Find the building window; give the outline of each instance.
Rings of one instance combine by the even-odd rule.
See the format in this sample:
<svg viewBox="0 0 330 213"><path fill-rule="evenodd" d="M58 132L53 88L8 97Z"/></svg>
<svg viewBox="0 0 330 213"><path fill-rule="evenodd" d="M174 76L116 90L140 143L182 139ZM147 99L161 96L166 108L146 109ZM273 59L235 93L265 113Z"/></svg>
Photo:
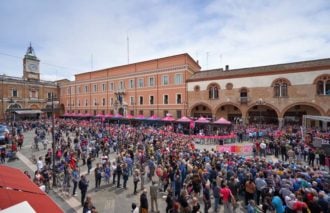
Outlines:
<svg viewBox="0 0 330 213"><path fill-rule="evenodd" d="M120 81L119 88L121 90L123 90L125 87L124 82L122 81Z"/></svg>
<svg viewBox="0 0 330 213"><path fill-rule="evenodd" d="M78 99L78 106L80 106L80 99Z"/></svg>
<svg viewBox="0 0 330 213"><path fill-rule="evenodd" d="M246 88L242 88L240 91L240 97L247 97L247 89Z"/></svg>
<svg viewBox="0 0 330 213"><path fill-rule="evenodd" d="M130 115L134 116L134 110L130 110Z"/></svg>
<svg viewBox="0 0 330 213"><path fill-rule="evenodd" d="M84 92L87 93L88 91L88 85L85 85L84 88Z"/></svg>
<svg viewBox="0 0 330 213"><path fill-rule="evenodd" d="M150 96L149 99L149 104L152 105L154 104L154 96Z"/></svg>
<svg viewBox="0 0 330 213"><path fill-rule="evenodd" d="M78 86L77 89L77 94L81 93L80 88L80 86Z"/></svg>
<svg viewBox="0 0 330 213"><path fill-rule="evenodd" d="M324 75L322 76L317 78L316 85L316 90L318 95L325 95L329 96L330 94L330 75Z"/></svg>
<svg viewBox="0 0 330 213"><path fill-rule="evenodd" d="M153 87L155 84L155 78L153 77L149 77L149 87Z"/></svg>
<svg viewBox="0 0 330 213"><path fill-rule="evenodd" d="M181 94L177 94L176 97L176 102L177 104L181 104L182 102L181 98Z"/></svg>
<svg viewBox="0 0 330 213"><path fill-rule="evenodd" d="M287 97L288 95L288 85L290 85L290 82L286 79L280 78L282 79L275 79L277 80L273 81L272 85L274 90L274 97Z"/></svg>
<svg viewBox="0 0 330 213"><path fill-rule="evenodd" d="M88 101L89 100L85 99L85 106L88 106Z"/></svg>
<svg viewBox="0 0 330 213"><path fill-rule="evenodd" d="M144 86L144 79L138 79L138 84L139 88L143 88Z"/></svg>
<svg viewBox="0 0 330 213"><path fill-rule="evenodd" d="M150 116L154 116L154 110L150 110Z"/></svg>
<svg viewBox="0 0 330 213"><path fill-rule="evenodd" d="M162 85L168 85L169 83L169 76L165 75L163 76L162 77Z"/></svg>
<svg viewBox="0 0 330 213"><path fill-rule="evenodd" d="M197 92L201 91L200 90L200 86L198 85L197 85L194 87L194 91Z"/></svg>
<svg viewBox="0 0 330 213"><path fill-rule="evenodd" d="M181 74L175 74L175 83L176 85L184 83L183 82L183 75Z"/></svg>
<svg viewBox="0 0 330 213"><path fill-rule="evenodd" d="M209 93L209 99L218 99L219 97L219 86L216 84L211 84L208 89Z"/></svg>
<svg viewBox="0 0 330 213"><path fill-rule="evenodd" d="M135 87L134 83L134 79L130 79L130 84L129 85L131 89Z"/></svg>
<svg viewBox="0 0 330 213"><path fill-rule="evenodd" d="M139 104L142 105L143 105L143 96L140 96L139 99Z"/></svg>
<svg viewBox="0 0 330 213"><path fill-rule="evenodd" d="M102 86L102 91L105 92L106 90L106 84L103 83Z"/></svg>
<svg viewBox="0 0 330 213"><path fill-rule="evenodd" d="M164 95L163 102L164 104L168 104L169 101L168 98L169 100L168 96L169 95Z"/></svg>
<svg viewBox="0 0 330 213"><path fill-rule="evenodd" d="M112 82L110 82L109 90L112 91L114 90L114 83Z"/></svg>
<svg viewBox="0 0 330 213"><path fill-rule="evenodd" d="M13 89L11 92L11 96L14 97L18 97L18 94L17 89Z"/></svg>
<svg viewBox="0 0 330 213"><path fill-rule="evenodd" d="M227 91L228 90L232 90L233 88L233 84L231 83L227 83L226 86Z"/></svg>
<svg viewBox="0 0 330 213"><path fill-rule="evenodd" d="M38 98L38 92L34 90L30 91L30 98Z"/></svg>
<svg viewBox="0 0 330 213"><path fill-rule="evenodd" d="M139 110L139 115L143 115L143 110Z"/></svg>
<svg viewBox="0 0 330 213"><path fill-rule="evenodd" d="M68 87L67 90L67 94L71 94L71 87Z"/></svg>
<svg viewBox="0 0 330 213"><path fill-rule="evenodd" d="M47 94L47 100L51 100L52 96L52 94L53 93L49 92Z"/></svg>
<svg viewBox="0 0 330 213"><path fill-rule="evenodd" d="M106 104L106 99L104 97L102 100L102 105L105 106Z"/></svg>
<svg viewBox="0 0 330 213"><path fill-rule="evenodd" d="M181 118L182 116L182 111L181 110L177 110L176 112L176 116L177 118Z"/></svg>
<svg viewBox="0 0 330 213"><path fill-rule="evenodd" d="M168 113L168 110L164 110L163 113L163 117L166 117Z"/></svg>
<svg viewBox="0 0 330 213"><path fill-rule="evenodd" d="M112 98L110 98L110 105L112 106L114 103L114 99Z"/></svg>
<svg viewBox="0 0 330 213"><path fill-rule="evenodd" d="M248 101L248 90L245 88L241 88L240 91L240 102L243 103L247 103Z"/></svg>
<svg viewBox="0 0 330 213"><path fill-rule="evenodd" d="M97 84L94 84L93 87L93 92L97 92L98 88L97 89Z"/></svg>
<svg viewBox="0 0 330 213"><path fill-rule="evenodd" d="M132 95L130 98L130 105L135 105L134 98Z"/></svg>
<svg viewBox="0 0 330 213"><path fill-rule="evenodd" d="M89 113L88 112L88 110L85 110L85 114Z"/></svg>

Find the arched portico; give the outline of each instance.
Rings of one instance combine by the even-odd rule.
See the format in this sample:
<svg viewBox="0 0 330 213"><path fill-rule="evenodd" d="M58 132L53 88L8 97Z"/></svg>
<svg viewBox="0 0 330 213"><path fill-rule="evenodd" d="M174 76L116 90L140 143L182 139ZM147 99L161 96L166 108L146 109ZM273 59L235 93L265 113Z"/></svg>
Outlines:
<svg viewBox="0 0 330 213"><path fill-rule="evenodd" d="M286 124L292 124L301 125L302 123L303 114L304 115L323 115L325 114L323 110L318 106L314 104L310 103L294 103L296 104L292 104L283 109L282 113L285 125ZM311 122L310 125L313 126L318 126L320 125L314 122L316 121L309 121Z"/></svg>
<svg viewBox="0 0 330 213"><path fill-rule="evenodd" d="M34 104L32 104L32 106L31 104L29 108L35 110L36 110L40 109L38 105Z"/></svg>
<svg viewBox="0 0 330 213"><path fill-rule="evenodd" d="M192 107L189 108L189 114L191 117L195 117L197 118L201 116L209 118L212 118L212 107L205 103L202 102L194 104Z"/></svg>
<svg viewBox="0 0 330 213"><path fill-rule="evenodd" d="M278 109L272 105L267 103L262 102L260 103L256 103L249 106L247 112L247 119L249 123L262 124L278 124L279 122L278 118L279 118L280 113Z"/></svg>
<svg viewBox="0 0 330 213"><path fill-rule="evenodd" d="M233 103L229 102L228 103L224 103L219 105L215 110L215 119L217 119L221 117L223 117L228 120L234 123L237 123L241 121L242 116L242 112L239 107L239 106Z"/></svg>

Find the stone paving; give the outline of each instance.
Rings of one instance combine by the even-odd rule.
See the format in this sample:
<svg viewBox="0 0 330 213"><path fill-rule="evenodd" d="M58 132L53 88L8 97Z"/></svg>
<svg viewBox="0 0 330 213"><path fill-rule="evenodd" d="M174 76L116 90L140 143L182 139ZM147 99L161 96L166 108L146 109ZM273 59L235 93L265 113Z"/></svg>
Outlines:
<svg viewBox="0 0 330 213"><path fill-rule="evenodd" d="M112 185L112 176L109 185L105 185L105 183L102 179L101 188L97 191L95 191L95 183L94 172L92 171L90 175L87 175L88 180L90 181L87 195L91 196L94 204L96 207L98 212L121 213L131 212L131 205L134 201L139 206L140 188L140 184L138 184L138 194L133 196L133 180L131 175L129 179L127 189L117 188L116 185ZM31 148L34 134L32 131L25 133L25 138L22 150L19 151L18 155L19 159L8 163L8 165L22 170L26 170L30 172L31 176L36 169L36 165L31 162L31 157L33 153L37 158L40 156L45 156L46 152L41 145L40 147L40 151L36 151ZM82 209L80 205L80 191L78 188L76 197L71 196L72 190L72 186L70 189L70 195L64 194L59 189L55 189L49 193L50 197L62 208L64 212L82 212ZM158 200L158 206L161 213L165 212L166 204L165 199L167 195L163 193L159 193ZM215 148L215 145L197 145L197 148L202 149L209 149ZM79 165L81 174L87 174L87 166L82 166L80 161ZM110 161L114 161L116 157L116 153L111 153L109 157ZM150 182L146 180L145 183L145 188L149 191ZM100 159L95 159L92 166L95 167L96 163L100 161ZM199 197L200 201L201 209L203 209L202 197ZM243 209L239 208L236 212L243 212ZM49 134L47 137L49 141L51 141L51 137ZM50 148L52 144L48 144L48 148ZM213 211L212 206L209 212ZM148 197L150 206L150 198L148 195ZM223 212L222 208L219 212Z"/></svg>

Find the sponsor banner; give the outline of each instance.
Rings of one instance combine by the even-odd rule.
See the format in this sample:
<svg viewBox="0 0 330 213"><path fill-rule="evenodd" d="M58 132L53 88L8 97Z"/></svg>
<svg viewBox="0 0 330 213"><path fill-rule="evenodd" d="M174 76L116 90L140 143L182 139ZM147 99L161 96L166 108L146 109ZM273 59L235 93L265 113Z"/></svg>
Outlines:
<svg viewBox="0 0 330 213"><path fill-rule="evenodd" d="M218 152L222 152L239 153L252 153L253 149L253 145L251 144L247 145L218 145L217 144L216 149Z"/></svg>

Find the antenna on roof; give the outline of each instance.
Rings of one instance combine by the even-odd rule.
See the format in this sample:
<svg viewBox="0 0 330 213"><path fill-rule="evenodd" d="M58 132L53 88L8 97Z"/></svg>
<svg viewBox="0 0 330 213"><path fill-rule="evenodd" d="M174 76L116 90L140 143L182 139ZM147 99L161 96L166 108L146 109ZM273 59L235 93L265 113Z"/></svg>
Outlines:
<svg viewBox="0 0 330 213"><path fill-rule="evenodd" d="M206 69L208 69L208 64L209 52L206 52Z"/></svg>
<svg viewBox="0 0 330 213"><path fill-rule="evenodd" d="M91 71L93 71L93 54L91 54Z"/></svg>
<svg viewBox="0 0 330 213"><path fill-rule="evenodd" d="M129 64L129 37L127 33L127 64Z"/></svg>

